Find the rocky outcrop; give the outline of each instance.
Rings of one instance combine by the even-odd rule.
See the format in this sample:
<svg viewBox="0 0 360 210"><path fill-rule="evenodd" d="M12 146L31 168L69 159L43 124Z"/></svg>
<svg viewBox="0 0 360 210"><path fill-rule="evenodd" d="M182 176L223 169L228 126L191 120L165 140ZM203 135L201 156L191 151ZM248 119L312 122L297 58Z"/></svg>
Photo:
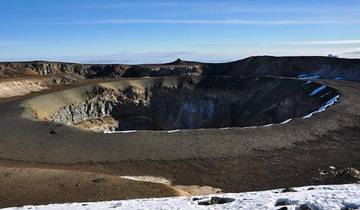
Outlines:
<svg viewBox="0 0 360 210"><path fill-rule="evenodd" d="M109 117L96 118L94 119L84 120L79 123L74 124L74 126L81 129L94 131L97 132L103 132L107 133L117 131L115 130L119 127L118 122L118 121L113 118L109 116Z"/></svg>
<svg viewBox="0 0 360 210"><path fill-rule="evenodd" d="M341 169L336 169L336 168L332 166L326 169L319 170L320 174L316 177L314 177L314 182L317 184L343 184L356 183L360 183L360 171L354 168L349 167Z"/></svg>
<svg viewBox="0 0 360 210"><path fill-rule="evenodd" d="M198 205L209 205L222 204L231 203L235 201L235 199L234 198L218 197L211 197L211 199L210 200L206 200L200 201L199 200Z"/></svg>
<svg viewBox="0 0 360 210"><path fill-rule="evenodd" d="M338 79L360 81L360 59L343 59L343 58L307 56L299 57L283 57L261 56L256 56L233 62L218 64L211 64L204 66L204 74L209 75L250 76L255 76L268 75L285 77L304 78L302 79L313 78Z"/></svg>
<svg viewBox="0 0 360 210"><path fill-rule="evenodd" d="M281 57L260 56L256 57L251 57L241 60L233 62L216 64L193 62L178 60L174 62L165 64L143 65L100 64L87 64L65 63L40 61L36 62L0 63L0 78L4 78L27 75L31 75L50 76L56 78L58 83L67 83L80 80L91 79L129 77L141 77L178 76L190 74L213 76L225 75L228 76L262 76L267 75L285 77L292 77L305 79L310 78L315 78L338 79L360 81L360 59L345 59L330 57Z"/></svg>
<svg viewBox="0 0 360 210"><path fill-rule="evenodd" d="M201 65L180 65L176 64L152 65L132 65L134 66L117 64L92 64L94 65L87 64L65 63L53 62L40 61L36 62L0 63L0 78L7 78L31 75L50 77L54 78L53 84L63 84L81 80L92 79L104 79L124 77L141 77L148 76L152 77L163 76L178 76L188 74L201 74Z"/></svg>
<svg viewBox="0 0 360 210"><path fill-rule="evenodd" d="M120 100L125 96L119 92L108 89L102 88L101 87L93 90L93 93L95 96L87 100L77 102L72 104L68 106L63 107L59 110L55 114L51 116L51 120L55 122L69 124L67 125L77 124L84 121L91 119L102 118L110 115L114 108L115 104L125 102Z"/></svg>

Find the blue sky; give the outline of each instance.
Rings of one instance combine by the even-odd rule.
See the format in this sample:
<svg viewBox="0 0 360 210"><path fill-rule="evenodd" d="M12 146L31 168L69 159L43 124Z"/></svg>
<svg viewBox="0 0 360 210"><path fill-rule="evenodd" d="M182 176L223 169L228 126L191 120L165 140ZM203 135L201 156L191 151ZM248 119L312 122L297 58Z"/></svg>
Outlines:
<svg viewBox="0 0 360 210"><path fill-rule="evenodd" d="M360 0L310 0L273 0L200 0L196 1L184 0L180 1L174 0L65 0L0 0L0 60L55 60L94 63L146 63L167 62L178 58L214 62L235 60L254 55L320 55L335 54L341 57L360 57Z"/></svg>

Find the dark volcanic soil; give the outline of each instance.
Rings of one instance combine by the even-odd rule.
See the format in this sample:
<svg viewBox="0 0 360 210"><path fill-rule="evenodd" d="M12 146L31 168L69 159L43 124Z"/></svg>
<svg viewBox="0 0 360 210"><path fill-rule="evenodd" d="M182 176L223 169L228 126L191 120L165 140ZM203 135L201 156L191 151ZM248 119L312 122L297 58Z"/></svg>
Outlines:
<svg viewBox="0 0 360 210"><path fill-rule="evenodd" d="M220 188L225 192L237 192L272 189L293 186L301 186L317 184L314 178L319 175L318 169L323 169L333 165L339 168L351 167L360 168L360 132L359 127L351 128L345 127L340 130L319 136L317 140L273 151L254 151L249 155L230 158L212 159L191 159L171 161L124 161L116 163L100 163L65 165L38 164L30 163L2 161L1 165L22 168L49 168L70 170L69 174L84 171L98 173L97 178L103 174L119 175L136 176L158 176L167 178L177 185L191 185L210 186ZM65 188L61 191L77 192L89 185L86 194L82 190L82 195L69 198L64 197L60 199L56 196L37 194L36 199L30 199L26 197L20 197L10 191L1 191L0 196L4 198L1 206L16 206L31 203L42 204L52 202L101 200L95 197L101 189L108 190L114 187L101 184L94 184L89 181L87 185L82 186L86 181L71 180L74 185L73 189ZM102 199L107 200L130 198L134 197L124 192L118 193L112 189L111 193L102 191ZM151 189L158 189L158 193L137 187L137 192L148 193L143 196L169 196L168 191L154 185ZM48 181L50 186L63 183L71 187L66 177L58 177L58 182ZM53 193L56 188L50 187L44 192ZM125 189L131 191L134 186L130 185ZM38 190L34 185L31 191ZM135 196L141 197L141 194L135 193ZM82 184L75 188L76 183ZM2 180L6 180L5 176Z"/></svg>

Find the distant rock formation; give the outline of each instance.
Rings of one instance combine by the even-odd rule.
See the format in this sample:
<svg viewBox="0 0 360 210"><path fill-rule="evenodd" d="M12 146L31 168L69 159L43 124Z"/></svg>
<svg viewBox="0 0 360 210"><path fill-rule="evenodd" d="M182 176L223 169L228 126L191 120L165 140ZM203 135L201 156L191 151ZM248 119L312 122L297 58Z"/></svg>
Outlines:
<svg viewBox="0 0 360 210"><path fill-rule="evenodd" d="M300 78L304 79L311 78L338 79L360 81L360 59L347 59L331 57L284 57L259 56L255 57L250 57L242 60L226 63L220 63L216 64L185 61L178 59L173 62L165 64L137 65L107 64L86 64L68 63L40 61L28 62L4 62L0 63L0 78L5 78L29 75L36 75L54 77L53 83L68 83L74 81L89 79L94 79L128 77L142 77L177 76L189 74L204 75L251 76L261 76L265 75Z"/></svg>

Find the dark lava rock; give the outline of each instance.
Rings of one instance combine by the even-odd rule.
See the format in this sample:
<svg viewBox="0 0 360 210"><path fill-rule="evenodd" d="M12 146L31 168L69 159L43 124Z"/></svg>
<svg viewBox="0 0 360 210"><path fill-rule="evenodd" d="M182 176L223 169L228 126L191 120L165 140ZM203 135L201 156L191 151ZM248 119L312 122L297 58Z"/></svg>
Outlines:
<svg viewBox="0 0 360 210"><path fill-rule="evenodd" d="M98 183L105 182L105 179L103 178L95 178L97 179L93 179L92 182L94 183Z"/></svg>
<svg viewBox="0 0 360 210"><path fill-rule="evenodd" d="M279 200L281 201L277 201L275 204L275 206L281 206L292 205L286 200Z"/></svg>
<svg viewBox="0 0 360 210"><path fill-rule="evenodd" d="M359 182L360 180L360 173L357 169L351 168L347 168L337 171L336 176L336 178L351 182Z"/></svg>
<svg viewBox="0 0 360 210"><path fill-rule="evenodd" d="M349 204L345 205L342 209L341 207L341 210L355 210L360 208L360 206L355 204Z"/></svg>
<svg viewBox="0 0 360 210"><path fill-rule="evenodd" d="M291 187L287 187L281 191L282 193L293 192L298 192L296 190Z"/></svg>
<svg viewBox="0 0 360 210"><path fill-rule="evenodd" d="M236 200L232 198L226 198L216 197L212 197L211 199L211 203L214 204L221 204L230 203Z"/></svg>
<svg viewBox="0 0 360 210"><path fill-rule="evenodd" d="M49 132L51 135L55 135L56 133L56 131L52 130Z"/></svg>
<svg viewBox="0 0 360 210"><path fill-rule="evenodd" d="M202 201L198 202L198 205L211 205L211 201L209 200L205 201Z"/></svg>
<svg viewBox="0 0 360 210"><path fill-rule="evenodd" d="M314 209L309 206L310 205L305 204L301 204L303 205L300 205L299 209L300 207L300 210L312 210Z"/></svg>
<svg viewBox="0 0 360 210"><path fill-rule="evenodd" d="M340 209L343 210L355 210L359 208L352 208L348 207L344 207Z"/></svg>
<svg viewBox="0 0 360 210"><path fill-rule="evenodd" d="M212 197L211 200L202 201L197 204L200 205L208 205L221 204L230 203L235 201L235 199L231 198L216 197Z"/></svg>
<svg viewBox="0 0 360 210"><path fill-rule="evenodd" d="M316 184L342 184L359 183L360 181L360 171L354 168L348 167L347 168L341 169L335 170L337 169L331 169L319 170L320 172L319 176L314 178Z"/></svg>

